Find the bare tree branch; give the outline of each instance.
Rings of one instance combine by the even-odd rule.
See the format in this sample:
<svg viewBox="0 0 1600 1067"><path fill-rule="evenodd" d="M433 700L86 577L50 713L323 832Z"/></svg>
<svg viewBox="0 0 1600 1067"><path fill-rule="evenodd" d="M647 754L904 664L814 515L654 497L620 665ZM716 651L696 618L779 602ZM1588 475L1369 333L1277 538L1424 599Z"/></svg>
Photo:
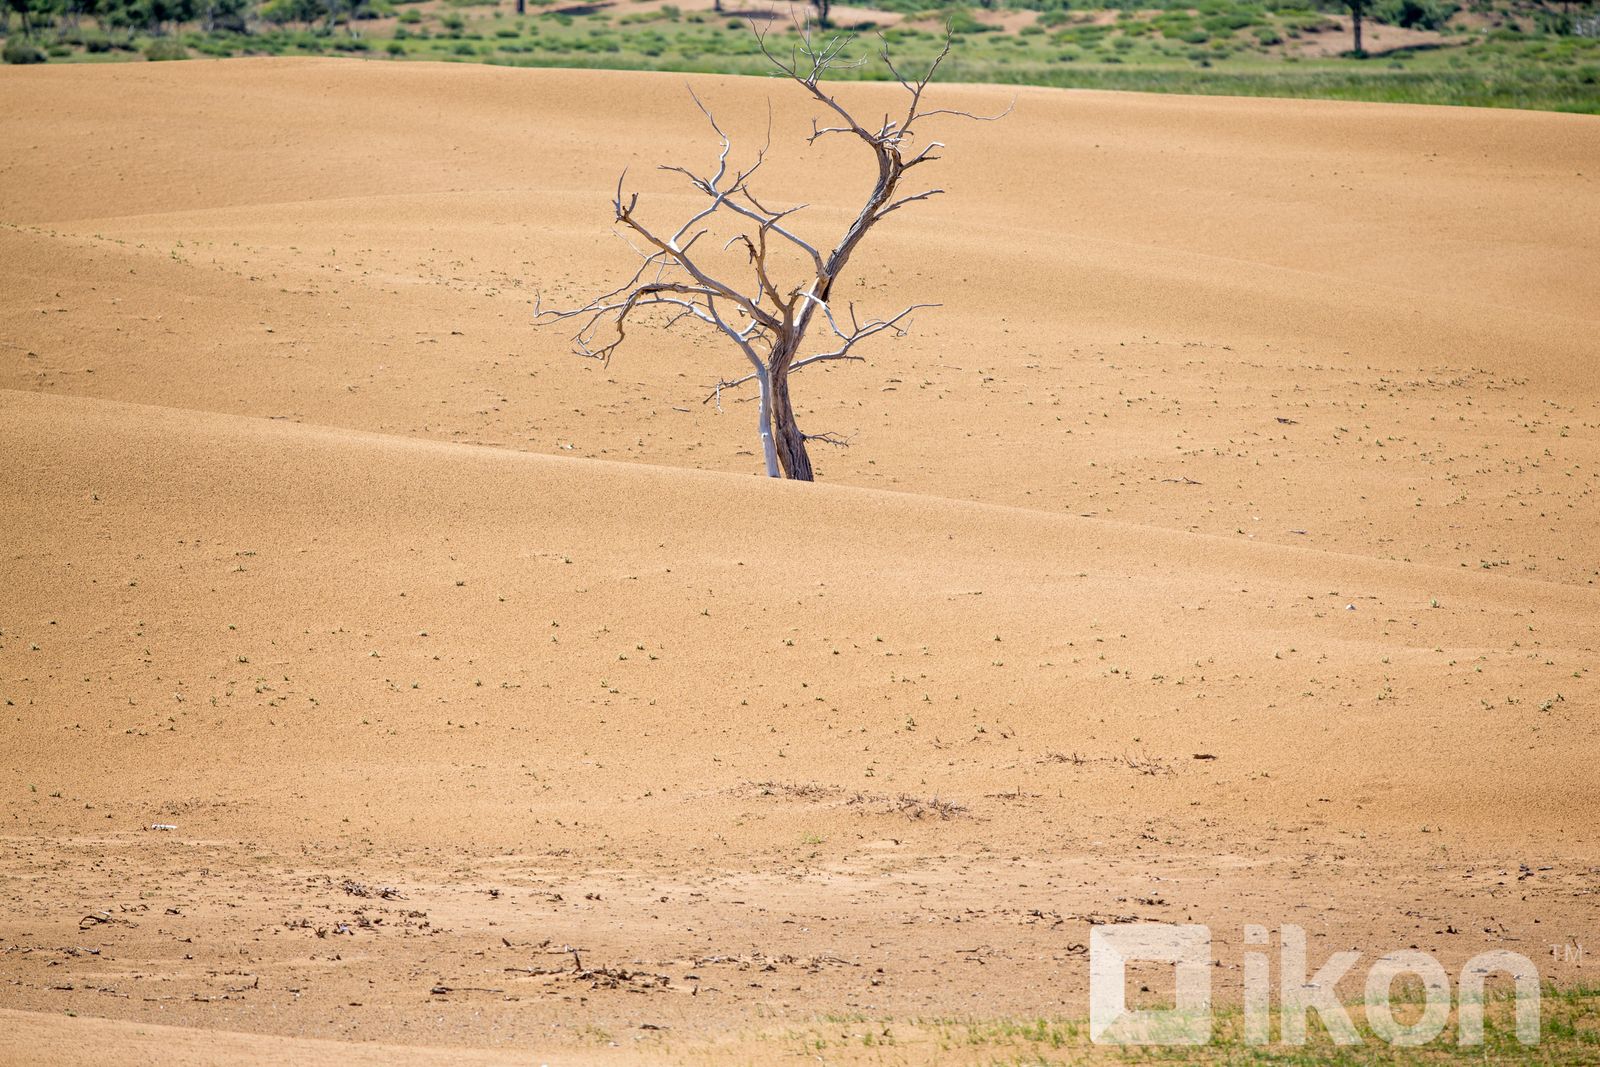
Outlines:
<svg viewBox="0 0 1600 1067"><path fill-rule="evenodd" d="M831 432L825 432L816 434L804 434L805 439L809 441L817 441L843 448L848 448L851 443L851 437L844 436Z"/></svg>

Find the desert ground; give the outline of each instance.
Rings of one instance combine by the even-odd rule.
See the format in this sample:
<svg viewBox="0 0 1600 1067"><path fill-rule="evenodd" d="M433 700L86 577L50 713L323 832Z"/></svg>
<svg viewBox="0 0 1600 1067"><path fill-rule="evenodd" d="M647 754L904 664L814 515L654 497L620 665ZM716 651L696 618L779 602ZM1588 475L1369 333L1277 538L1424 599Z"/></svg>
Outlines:
<svg viewBox="0 0 1600 1067"><path fill-rule="evenodd" d="M846 221L874 176L858 145L804 139L814 113L791 84L750 78L305 59L194 62L0 71L0 1061L7 1063L961 1063L1110 1055L1082 1039L1090 926L1138 919L1211 925L1220 1005L1238 1002L1243 925L1305 926L1313 966L1336 950L1425 949L1453 972L1488 948L1526 954L1554 989L1592 987L1600 954L1600 304L1600 119L1513 111L941 85L940 103L1009 117L940 126L939 197L894 215L854 259L849 294L875 313L930 301L908 334L794 378L804 427L849 436L848 449L817 449L817 484L762 479L750 396L703 402L740 357L692 330L641 327L608 365L571 354L566 329L533 325L536 303L575 304L627 277L633 253L611 234L610 195L624 167L647 218L679 218L694 195L656 163L704 165L717 145L685 89L690 83L747 154L775 131L761 186L819 236ZM896 88L850 84L840 98L874 114Z"/></svg>

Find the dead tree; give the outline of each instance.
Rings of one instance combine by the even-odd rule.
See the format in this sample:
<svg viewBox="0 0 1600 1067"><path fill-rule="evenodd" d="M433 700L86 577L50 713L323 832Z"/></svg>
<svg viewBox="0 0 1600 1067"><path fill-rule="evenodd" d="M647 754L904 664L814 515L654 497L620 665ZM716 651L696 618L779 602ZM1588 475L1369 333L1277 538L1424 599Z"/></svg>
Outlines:
<svg viewBox="0 0 1600 1067"><path fill-rule="evenodd" d="M907 171L939 158L940 141L915 142L918 125L938 115L990 120L1001 118L925 106L924 93L951 49L951 38L918 78L901 74L884 43L878 57L906 94L905 110L875 126L865 125L821 86L828 71L862 63L844 58L853 37L844 34L816 41L806 25L787 59L776 53L763 29L751 25L761 48L779 74L799 85L827 116L813 125L807 144L828 136L855 138L873 153L877 182L852 222L832 246L803 238L793 226L793 216L805 206L769 207L750 186L767 155L764 146L745 170L730 165L731 141L709 109L690 92L722 144L714 172L703 176L678 165L660 168L682 175L709 202L670 233L638 218L638 194L625 195L620 177L612 206L624 237L633 239L643 262L628 282L574 310L539 313L544 321L579 320L573 347L579 354L607 361L623 342L629 320L639 309L660 308L670 326L686 320L713 328L742 353L752 368L742 376L718 382L707 403L728 390L754 382L758 389L758 427L768 476L813 480L807 441L844 442L833 433L807 434L797 424L790 388L790 373L819 363L861 359L855 346L882 332L903 335L912 313L931 304L914 304L887 318L860 318L852 304L840 309L834 302L835 286L870 230L893 212L943 192L938 187L909 191L901 187ZM731 223L739 231L721 247L743 252L750 275L740 285L723 279L695 247L716 223ZM819 319L828 333L820 351L805 352L804 343ZM795 281L782 278L784 259L803 264Z"/></svg>

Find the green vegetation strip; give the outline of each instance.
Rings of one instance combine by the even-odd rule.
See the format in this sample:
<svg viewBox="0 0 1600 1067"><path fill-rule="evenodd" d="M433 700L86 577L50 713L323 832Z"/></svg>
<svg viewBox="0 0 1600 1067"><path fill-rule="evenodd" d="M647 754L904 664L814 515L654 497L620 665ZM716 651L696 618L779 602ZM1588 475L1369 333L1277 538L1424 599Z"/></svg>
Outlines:
<svg viewBox="0 0 1600 1067"><path fill-rule="evenodd" d="M1077 9L1067 0L1009 0L1009 6L980 8L931 0L887 0L869 11L833 5L833 17L871 32L871 19L897 23L882 30L910 65L932 57L948 24L960 39L944 80L1081 88L1526 108L1600 114L1600 19L1595 3L1543 4L1519 0L1318 0L1201 0L1197 5L1155 0L1135 8ZM511 0L72 0L0 0L6 4L4 60L11 63L151 60L252 55L341 55L382 59L749 74L768 72L744 21L726 14L642 5L632 0L577 6L530 0L520 15ZM1347 4L1354 2L1365 12L1367 53L1353 55ZM856 76L881 76L881 70L868 64Z"/></svg>

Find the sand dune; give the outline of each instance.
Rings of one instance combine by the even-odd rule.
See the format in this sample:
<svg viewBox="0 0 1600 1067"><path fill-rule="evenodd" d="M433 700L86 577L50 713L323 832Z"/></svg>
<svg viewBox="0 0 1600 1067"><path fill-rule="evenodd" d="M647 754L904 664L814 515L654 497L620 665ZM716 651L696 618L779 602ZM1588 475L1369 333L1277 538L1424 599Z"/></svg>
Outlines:
<svg viewBox="0 0 1600 1067"><path fill-rule="evenodd" d="M1279 802L1298 809L1336 792L1356 824L1433 822L1518 838L1527 823L1582 832L1597 814L1579 743L1593 738L1581 709L1540 710L1600 639L1592 590L918 496L558 458L173 410L4 393L6 453L31 479L15 487L6 525L20 603L53 606L52 627L18 625L8 649L32 676L36 708L18 739L20 763L48 779L77 780L100 811L155 775L194 803L235 794L238 806L185 820L203 837L322 837L448 844L469 824L475 841L507 848L527 840L529 810L506 802L533 776L558 815L585 823L609 808L618 840L705 836L687 810L718 806L700 788L795 775L972 797L1042 773L1017 761L1107 742L1183 763L1195 752L1248 752ZM1226 803L1225 764L1155 783L1165 811L1188 799ZM60 731L93 730L111 744L128 781L84 775ZM1011 735L983 759L929 758L925 749L981 726ZM1508 729L1527 737L1487 766L1465 757ZM274 776L240 790L239 769L266 759ZM1361 793L1397 792L1373 813L1354 814ZM461 767L497 753L464 796ZM604 774L573 755L604 743ZM1542 786L1508 807L1501 800L1538 775ZM1097 808L1096 783L1066 809ZM1226 706L1216 717L1192 712L1208 699ZM201 720L204 741L186 735L184 719ZM1519 648L1531 632L1539 657Z"/></svg>
<svg viewBox="0 0 1600 1067"><path fill-rule="evenodd" d="M1533 500L1563 515L1593 503L1596 455L1581 428L1595 420L1592 277L1598 265L1591 118L1548 114L1022 90L1006 123L940 128L954 146L939 178L950 194L885 230L859 296L870 311L937 300L906 340L877 348L871 367L836 369L799 388L808 428L853 435L855 449L819 457L827 480L1016 505L1446 564L1504 564L1559 580L1590 582L1598 569L1575 529L1522 518ZM737 367L693 339L652 335L609 370L568 358L559 332L529 330L533 294L571 301L622 275L630 253L607 233L606 195L624 165L644 184L649 210L680 211L682 188L653 162L706 160L714 146L675 76L345 64L335 61L241 61L199 67L10 71L7 150L6 333L16 347L0 384L665 465L756 471L747 409L702 406L711 382ZM858 173L841 145L813 152L778 138L770 184L813 203L816 226L841 217L855 191L835 176ZM809 118L779 86L709 78L696 81L736 135L760 137L770 95L780 128ZM990 110L1010 99L996 88L957 88L950 102Z"/></svg>
<svg viewBox="0 0 1600 1067"><path fill-rule="evenodd" d="M805 425L855 435L810 487L756 479L748 406L699 402L730 363L712 344L648 329L608 367L570 357L558 332L530 328L534 292L570 301L618 277L627 251L605 236L605 195L625 164L663 213L687 202L649 163L701 159L710 147L676 78L657 75L275 60L6 71L0 79L0 337L0 575L5 816L0 1007L184 1028L150 1038L107 1021L11 1014L0 1058L22 1061L48 1034L59 1062L88 1062L109 1041L136 1063L170 1040L196 1061L339 1058L333 1038L437 1048L437 1062L481 1062L467 1048L536 1050L577 1062L718 1061L795 1055L820 1014L869 1018L1082 1016L1087 926L1117 916L1210 923L1234 947L1243 922L1305 923L1321 947L1421 945L1451 965L1485 948L1578 938L1593 919L1600 441L1592 286L1600 245L1592 118L1543 114L1023 90L1004 124L951 127L944 196L883 234L859 294L879 311L924 298L944 303L860 366L802 376ZM758 135L771 94L779 136L769 184L802 193L820 227L849 209L851 156L783 141L808 115L772 82L693 78L731 130ZM983 111L1010 99L998 88L950 87L950 100ZM869 107L888 90L848 86Z"/></svg>

